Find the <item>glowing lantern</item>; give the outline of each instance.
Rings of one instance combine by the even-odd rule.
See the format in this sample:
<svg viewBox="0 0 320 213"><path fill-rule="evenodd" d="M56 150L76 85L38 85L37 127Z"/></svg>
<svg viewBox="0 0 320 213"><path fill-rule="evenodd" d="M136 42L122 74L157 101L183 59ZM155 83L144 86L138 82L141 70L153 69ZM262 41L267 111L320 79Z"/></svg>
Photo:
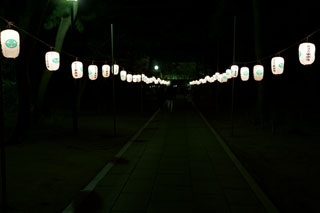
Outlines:
<svg viewBox="0 0 320 213"><path fill-rule="evenodd" d="M71 66L72 72L72 74L73 78L78 79L83 77L83 66L82 62L78 61L74 61Z"/></svg>
<svg viewBox="0 0 320 213"><path fill-rule="evenodd" d="M47 52L45 56L45 60L46 66L49 71L55 71L59 69L60 63L60 56L58 52L54 51L51 51Z"/></svg>
<svg viewBox="0 0 320 213"><path fill-rule="evenodd" d="M239 67L237 65L232 65L231 68L232 72L233 71L232 75L233 73L232 77L235 78L238 76Z"/></svg>
<svg viewBox="0 0 320 213"><path fill-rule="evenodd" d="M214 78L213 77L209 77L208 81L209 83L213 83L214 82Z"/></svg>
<svg viewBox="0 0 320 213"><path fill-rule="evenodd" d="M98 76L98 69L97 65L89 65L88 70L88 75L90 80L96 80Z"/></svg>
<svg viewBox="0 0 320 213"><path fill-rule="evenodd" d="M272 73L276 75L282 74L284 69L284 58L282 57L273 57L271 61L271 65Z"/></svg>
<svg viewBox="0 0 320 213"><path fill-rule="evenodd" d="M110 66L108 64L104 64L102 67L102 75L104 78L108 78L110 75Z"/></svg>
<svg viewBox="0 0 320 213"><path fill-rule="evenodd" d="M1 43L2 53L4 57L9 58L15 58L19 55L20 49L20 37L18 32L14 30L10 29L6 29L1 32Z"/></svg>
<svg viewBox="0 0 320 213"><path fill-rule="evenodd" d="M253 69L254 79L254 80L259 81L261 81L263 79L264 73L264 67L261 65L255 65Z"/></svg>
<svg viewBox="0 0 320 213"><path fill-rule="evenodd" d="M120 71L120 78L122 81L126 81L127 73L125 70L121 70L123 71Z"/></svg>
<svg viewBox="0 0 320 213"><path fill-rule="evenodd" d="M232 70L231 69L227 69L225 73L227 78L228 79L232 78Z"/></svg>
<svg viewBox="0 0 320 213"><path fill-rule="evenodd" d="M138 74L137 77L137 82L141 82L142 77L141 74Z"/></svg>
<svg viewBox="0 0 320 213"><path fill-rule="evenodd" d="M315 59L315 45L312 43L306 42L299 45L299 59L301 64L305 65L309 65L313 63Z"/></svg>
<svg viewBox="0 0 320 213"><path fill-rule="evenodd" d="M127 82L130 82L128 83L132 82L133 78L132 74L127 74L126 78L127 77L126 81L127 79Z"/></svg>
<svg viewBox="0 0 320 213"><path fill-rule="evenodd" d="M247 67L241 67L240 72L240 76L242 81L248 81L249 77L249 68Z"/></svg>
<svg viewBox="0 0 320 213"><path fill-rule="evenodd" d="M112 72L114 75L118 75L119 71L119 65L115 64L113 66Z"/></svg>
<svg viewBox="0 0 320 213"><path fill-rule="evenodd" d="M137 75L134 74L132 77L132 82L136 83L137 81Z"/></svg>
<svg viewBox="0 0 320 213"><path fill-rule="evenodd" d="M143 74L142 75L142 81L146 83L148 80L147 76Z"/></svg>
<svg viewBox="0 0 320 213"><path fill-rule="evenodd" d="M222 81L221 82L223 83L228 81L228 77L226 73L223 73L222 76Z"/></svg>

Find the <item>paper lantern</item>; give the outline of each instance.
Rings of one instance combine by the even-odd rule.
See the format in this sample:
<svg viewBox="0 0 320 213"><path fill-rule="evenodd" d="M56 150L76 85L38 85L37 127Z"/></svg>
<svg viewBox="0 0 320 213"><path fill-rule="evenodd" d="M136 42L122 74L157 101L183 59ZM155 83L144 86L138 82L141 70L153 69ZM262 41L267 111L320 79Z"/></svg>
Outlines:
<svg viewBox="0 0 320 213"><path fill-rule="evenodd" d="M127 79L127 82L130 82L128 83L132 82L133 78L132 74L127 74L126 78L127 77L126 81Z"/></svg>
<svg viewBox="0 0 320 213"><path fill-rule="evenodd" d="M214 82L214 78L213 77L209 77L208 81L209 83L213 83Z"/></svg>
<svg viewBox="0 0 320 213"><path fill-rule="evenodd" d="M148 80L147 76L143 74L142 75L142 81L146 83Z"/></svg>
<svg viewBox="0 0 320 213"><path fill-rule="evenodd" d="M226 73L223 73L222 76L222 81L220 82L224 83L228 81L228 77Z"/></svg>
<svg viewBox="0 0 320 213"><path fill-rule="evenodd" d="M273 57L271 61L271 65L272 73L276 75L282 74L284 69L284 58L282 57Z"/></svg>
<svg viewBox="0 0 320 213"><path fill-rule="evenodd" d="M96 80L98 76L98 69L97 65L89 65L88 68L88 75L90 80Z"/></svg>
<svg viewBox="0 0 320 213"><path fill-rule="evenodd" d="M20 37L18 32L14 30L10 29L6 29L1 32L1 43L2 53L4 57L9 58L14 58L18 57L20 50Z"/></svg>
<svg viewBox="0 0 320 213"><path fill-rule="evenodd" d="M126 81L127 72L125 70L121 70L120 73L120 78L122 81Z"/></svg>
<svg viewBox="0 0 320 213"><path fill-rule="evenodd" d="M132 77L132 82L136 83L137 81L137 75L134 74Z"/></svg>
<svg viewBox="0 0 320 213"><path fill-rule="evenodd" d="M50 51L45 54L45 60L46 66L49 71L55 71L59 69L60 63L60 56L58 52L54 51Z"/></svg>
<svg viewBox="0 0 320 213"><path fill-rule="evenodd" d="M235 78L238 76L239 68L237 65L233 65L232 64L231 69L233 72L232 73L232 77Z"/></svg>
<svg viewBox="0 0 320 213"><path fill-rule="evenodd" d="M112 72L114 75L118 75L119 71L119 65L115 64L113 66Z"/></svg>
<svg viewBox="0 0 320 213"><path fill-rule="evenodd" d="M207 81L203 78L199 79L199 80L201 84L205 84L206 82Z"/></svg>
<svg viewBox="0 0 320 213"><path fill-rule="evenodd" d="M315 60L315 51L316 49L314 44L309 42L306 42L299 45L299 59L300 63L304 65L308 65L312 64Z"/></svg>
<svg viewBox="0 0 320 213"><path fill-rule="evenodd" d="M83 66L82 62L78 61L74 61L71 66L72 72L72 74L73 78L78 79L83 77Z"/></svg>
<svg viewBox="0 0 320 213"><path fill-rule="evenodd" d="M110 75L110 66L108 64L104 64L102 67L102 75L104 78L108 78Z"/></svg>
<svg viewBox="0 0 320 213"><path fill-rule="evenodd" d="M240 76L242 81L248 81L249 77L249 68L247 67L241 67L240 72Z"/></svg>
<svg viewBox="0 0 320 213"><path fill-rule="evenodd" d="M253 69L254 80L259 81L261 81L263 79L264 73L264 67L261 65L255 65Z"/></svg>
<svg viewBox="0 0 320 213"><path fill-rule="evenodd" d="M142 77L141 74L138 74L137 77L137 82L141 82Z"/></svg>
<svg viewBox="0 0 320 213"><path fill-rule="evenodd" d="M231 69L227 69L225 73L227 78L228 79L232 78L232 70Z"/></svg>

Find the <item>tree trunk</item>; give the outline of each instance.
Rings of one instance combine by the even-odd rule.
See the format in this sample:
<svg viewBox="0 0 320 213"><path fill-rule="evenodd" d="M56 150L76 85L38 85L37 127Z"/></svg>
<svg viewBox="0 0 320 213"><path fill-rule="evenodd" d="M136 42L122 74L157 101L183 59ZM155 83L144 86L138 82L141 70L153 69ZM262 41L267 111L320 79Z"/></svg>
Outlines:
<svg viewBox="0 0 320 213"><path fill-rule="evenodd" d="M45 70L42 75L39 86L38 91L37 99L36 100L35 115L36 121L38 120L39 116L43 110L45 95L47 88L49 82L51 78L53 73L48 71L49 70ZM70 28L71 24L71 14L67 17L62 17L59 26L55 42L55 51L60 52L62 48L65 37L69 28ZM73 15L74 15L73 19L75 18L78 10L78 6L77 2L74 2L74 6L73 8L74 10Z"/></svg>
<svg viewBox="0 0 320 213"><path fill-rule="evenodd" d="M18 96L19 103L18 106L18 117L15 129L9 141L9 144L20 143L22 139L25 135L29 127L30 123L30 111L31 105L30 100L31 96L30 83L30 78L29 73L30 73L32 57L33 57L36 44L36 40L32 40L32 42L26 42L26 36L22 34L21 37L21 42L24 46L21 50L20 57L17 58L10 67L16 70L11 70L12 72L16 71L16 76ZM48 4L50 0L46 2L42 2L35 8L33 2L31 1L25 4L25 8L24 13L20 20L18 27L25 29L29 29L32 27L33 19L37 18L38 21L40 16L36 17L32 15L37 13L41 8L42 14L40 17L40 21L34 22L38 24L35 31L39 34L43 21L46 10L43 10Z"/></svg>

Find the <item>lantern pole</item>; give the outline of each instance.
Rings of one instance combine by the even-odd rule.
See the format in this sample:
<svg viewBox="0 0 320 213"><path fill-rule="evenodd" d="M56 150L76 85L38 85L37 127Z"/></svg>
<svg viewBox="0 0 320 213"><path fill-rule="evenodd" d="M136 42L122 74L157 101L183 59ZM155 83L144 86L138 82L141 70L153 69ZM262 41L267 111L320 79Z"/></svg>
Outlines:
<svg viewBox="0 0 320 213"><path fill-rule="evenodd" d="M234 109L234 94L235 80L233 76L232 81L232 93L231 110L231 133L232 137L234 133L234 123L233 119ZM235 40L236 36L236 16L234 16L233 27L233 65L235 62L235 50L236 38Z"/></svg>
<svg viewBox="0 0 320 213"><path fill-rule="evenodd" d="M114 68L114 48L113 43L114 45L113 38L113 24L111 24L111 58L112 64L111 68L112 78L112 96L113 116L114 132L114 136L116 136L116 103L115 85Z"/></svg>
<svg viewBox="0 0 320 213"><path fill-rule="evenodd" d="M3 212L5 212L6 206L6 162L5 143L5 139L4 120L4 116L3 97L2 76L1 67L1 61L3 60L0 60L0 141L1 167L1 195L2 199L1 200L2 202L0 208Z"/></svg>
<svg viewBox="0 0 320 213"><path fill-rule="evenodd" d="M78 132L78 121L77 104L78 84L78 79L74 79L73 82L73 96L72 113L73 131L76 135ZM70 24L71 40L73 37L73 33L74 19L74 1L76 0L68 0L66 1L70 1L71 5L70 6L70 16L71 20Z"/></svg>

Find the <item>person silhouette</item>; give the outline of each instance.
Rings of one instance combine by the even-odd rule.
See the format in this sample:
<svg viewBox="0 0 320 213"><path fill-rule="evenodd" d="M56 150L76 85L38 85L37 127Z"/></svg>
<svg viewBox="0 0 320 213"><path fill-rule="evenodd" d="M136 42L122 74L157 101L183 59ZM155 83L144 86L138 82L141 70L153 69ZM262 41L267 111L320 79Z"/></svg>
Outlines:
<svg viewBox="0 0 320 213"><path fill-rule="evenodd" d="M175 98L175 88L171 85L169 85L167 89L166 96L167 104L167 108L169 112L172 112L173 110L173 101Z"/></svg>

